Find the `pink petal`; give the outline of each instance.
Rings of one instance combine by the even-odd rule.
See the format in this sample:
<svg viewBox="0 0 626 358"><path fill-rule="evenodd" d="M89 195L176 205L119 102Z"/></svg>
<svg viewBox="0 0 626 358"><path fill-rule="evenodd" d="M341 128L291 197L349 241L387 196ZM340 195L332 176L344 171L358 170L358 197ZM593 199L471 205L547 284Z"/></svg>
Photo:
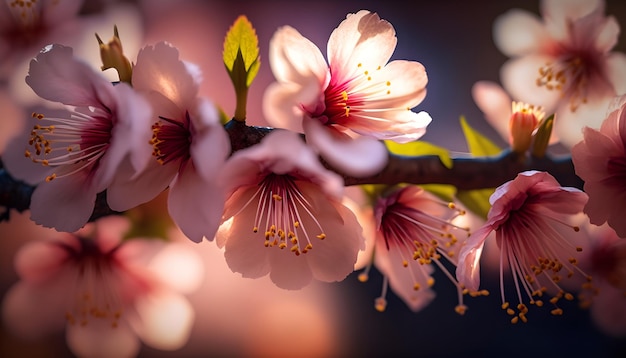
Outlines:
<svg viewBox="0 0 626 358"><path fill-rule="evenodd" d="M270 41L269 60L272 71L274 75L279 82L283 82L301 84L306 83L314 79L316 83L321 85L325 83L328 71L328 66L318 47L309 40L303 36L295 29L289 26L284 26L277 30Z"/></svg>
<svg viewBox="0 0 626 358"><path fill-rule="evenodd" d="M120 244L124 236L131 228L131 222L127 217L115 215L99 218L95 223L96 229L96 242L99 248L102 253L109 253Z"/></svg>
<svg viewBox="0 0 626 358"><path fill-rule="evenodd" d="M395 50L397 40L393 26L388 22L381 19L376 13L372 13L366 10L362 10L354 14L348 14L345 20L332 32L327 45L327 54L330 66L333 71L333 75L344 79L354 77L354 74L363 69L375 69L386 64ZM361 68L357 67L361 63Z"/></svg>
<svg viewBox="0 0 626 358"><path fill-rule="evenodd" d="M373 108L413 108L422 102L426 95L426 86L428 82L428 77L424 67L420 62L401 60L395 60L380 69L376 74L376 78L382 78L388 83L389 93L385 98L369 101L366 106Z"/></svg>
<svg viewBox="0 0 626 358"><path fill-rule="evenodd" d="M583 128L587 127L599 129L606 116L607 111L612 98L610 97L605 97L598 101L590 101L579 106L575 112L570 111L568 105L561 106L556 114L553 131L560 138L560 142L568 148L572 147L583 139Z"/></svg>
<svg viewBox="0 0 626 358"><path fill-rule="evenodd" d="M456 276L459 283L463 285L471 291L477 291L480 285L480 260L485 241L493 229L490 225L485 225L474 232L467 240L465 244L460 251L456 272Z"/></svg>
<svg viewBox="0 0 626 358"><path fill-rule="evenodd" d="M594 301L591 307L591 316L593 321L598 328L605 333L611 336L618 337L622 337L626 336L626 297L623 291L608 284L604 283L599 287L599 294L594 297Z"/></svg>
<svg viewBox="0 0 626 358"><path fill-rule="evenodd" d="M502 53L509 57L524 55L530 53L534 53L539 51L547 35L546 31L539 17L526 11L518 9L512 9L496 18L493 28L493 36L495 44Z"/></svg>
<svg viewBox="0 0 626 358"><path fill-rule="evenodd" d="M125 82L114 86L118 99L117 117L111 135L110 146L100 161L95 175L96 181L95 187L98 192L107 189L117 172L121 162L128 156L130 160L134 174L144 169L148 163L152 150L149 141L152 135L150 128L152 113L149 103L137 94Z"/></svg>
<svg viewBox="0 0 626 358"><path fill-rule="evenodd" d="M123 211L128 210L153 199L168 187L178 171L179 163L178 161L161 165L150 155L152 161L148 163L147 167L139 176L132 178L134 172L129 162L122 162L118 170L118 174L111 185L107 188L107 202L112 210Z"/></svg>
<svg viewBox="0 0 626 358"><path fill-rule="evenodd" d="M193 134L193 139L190 148L190 155L195 167L203 178L207 180L211 180L217 177L226 159L230 154L230 142L227 133L220 124L216 122L212 125L205 125L202 127L196 127L197 132ZM201 113L200 117L205 118L204 120L208 121L207 117L213 118L217 121L218 119L215 107L207 105Z"/></svg>
<svg viewBox="0 0 626 358"><path fill-rule="evenodd" d="M192 163L188 162L184 168L175 179L170 188L168 199L168 210L172 218L188 238L195 242L201 242L204 236L207 240L212 241L219 225L224 206L224 194L221 188L217 186L214 182L204 180L199 174Z"/></svg>
<svg viewBox="0 0 626 358"><path fill-rule="evenodd" d="M626 93L626 54L619 52L615 52L608 55L606 59L606 76L612 84L614 89L617 94L622 94Z"/></svg>
<svg viewBox="0 0 626 358"><path fill-rule="evenodd" d="M366 137L361 137L354 139L339 139L331 133L331 129L328 129L316 120L308 119L303 123L308 143L318 150L323 158L340 171L348 175L359 177L363 177L375 174L381 171L387 163L388 159L388 153L384 144L377 140Z"/></svg>
<svg viewBox="0 0 626 358"><path fill-rule="evenodd" d="M478 107L484 114L487 121L500 135L504 140L508 142L510 137L509 123L512 110L512 100L508 94L504 90L504 89L494 82L486 81L479 81L474 84L472 88L472 95L475 102Z"/></svg>
<svg viewBox="0 0 626 358"><path fill-rule="evenodd" d="M27 244L18 251L15 257L15 269L21 279L27 281L40 282L58 273L68 258L69 254L67 250L58 245L54 242L48 241L35 241Z"/></svg>
<svg viewBox="0 0 626 358"><path fill-rule="evenodd" d="M602 12L604 8L604 0L571 0L567 1L557 0L543 0L541 3L541 13L547 18L551 20L561 20L565 23L566 19L570 20L575 20L588 15L594 11L598 11Z"/></svg>
<svg viewBox="0 0 626 358"><path fill-rule="evenodd" d="M31 61L29 72L26 78L26 82L41 98L69 105L87 107L99 104L112 105L113 101L113 85L85 63L76 59L73 55L72 48L59 45L48 45Z"/></svg>
<svg viewBox="0 0 626 358"><path fill-rule="evenodd" d="M434 270L432 265L423 265L416 261L410 262L408 267L403 266L404 259L400 252L401 248L397 247L393 247L388 250L382 238L378 238L375 258L377 265L383 268L383 272L389 279L390 286L395 294L398 295L413 312L419 311L432 302L436 295L434 291L429 287L427 282L431 274ZM414 288L415 283L419 283L421 287L417 291ZM383 259L386 263L382 264Z"/></svg>
<svg viewBox="0 0 626 358"><path fill-rule="evenodd" d="M10 289L5 295L2 305L4 322L7 328L12 334L25 339L40 339L53 332L61 331L65 323L65 310L67 306L67 287L60 285L55 286L55 282L47 282L43 284L32 284L24 282L19 282Z"/></svg>
<svg viewBox="0 0 626 358"><path fill-rule="evenodd" d="M149 263L148 268L161 282L177 292L189 294L198 289L204 277L204 267L203 262L192 243L186 241L178 243L169 243L155 254ZM148 243L155 240L147 240Z"/></svg>
<svg viewBox="0 0 626 358"><path fill-rule="evenodd" d="M67 344L75 355L82 357L112 357L129 358L137 356L141 347L139 340L128 324L124 320L120 321L117 327L112 327L110 321L96 318L89 321L87 325L83 326L78 324L74 325L68 325L66 334Z"/></svg>
<svg viewBox="0 0 626 358"><path fill-rule="evenodd" d="M79 173L69 176L55 179L50 182L44 182L37 186L31 197L31 219L37 223L46 227L51 227L61 231L73 232L81 228L87 222L93 211L94 205L96 198L96 192L91 188L86 186L85 178Z"/></svg>
<svg viewBox="0 0 626 358"><path fill-rule="evenodd" d="M71 20L80 10L83 4L83 0L65 0L61 1L49 0L43 0L41 6L42 22L49 25L55 25L60 22Z"/></svg>
<svg viewBox="0 0 626 358"><path fill-rule="evenodd" d="M300 257L295 255L286 249L282 250L276 247L263 249L269 250L268 255L270 266L270 279L277 287L288 290L298 290L310 284L313 278L312 268L308 261L308 257Z"/></svg>
<svg viewBox="0 0 626 358"><path fill-rule="evenodd" d="M608 52L617 44L618 40L618 36L620 32L620 28L619 24L616 19L612 16L610 16L602 23L594 43L594 47L598 50L604 53Z"/></svg>
<svg viewBox="0 0 626 358"><path fill-rule="evenodd" d="M160 42L153 46L146 46L138 54L136 64L133 69L133 76L132 80L133 86L136 90L149 92L154 91L162 94L182 109L192 108L198 93L198 84L191 75L183 61L179 60L179 51L171 45L165 42ZM157 115L164 115L161 112Z"/></svg>
<svg viewBox="0 0 626 358"><path fill-rule="evenodd" d="M135 302L135 308L138 315L138 320L132 322L133 327L143 342L149 346L163 350L175 350L180 348L187 343L195 317L195 313L190 303L181 295L173 293L169 291L159 291L139 297Z"/></svg>
<svg viewBox="0 0 626 358"><path fill-rule="evenodd" d="M270 84L264 93L263 102L263 111L265 119L272 125L277 128L287 129L299 133L303 133L302 122L304 114L302 107L303 103L308 107L315 107L322 104L323 89L317 79L313 78L309 78L301 83L274 83Z"/></svg>
<svg viewBox="0 0 626 358"><path fill-rule="evenodd" d="M511 97L523 102L537 106L542 106L548 115L555 110L555 105L561 98L561 92L548 90L543 87L537 87L536 80L539 76L539 68L544 66L549 62L553 60L549 57L540 55L530 55L510 60L501 67L500 74L502 85Z"/></svg>

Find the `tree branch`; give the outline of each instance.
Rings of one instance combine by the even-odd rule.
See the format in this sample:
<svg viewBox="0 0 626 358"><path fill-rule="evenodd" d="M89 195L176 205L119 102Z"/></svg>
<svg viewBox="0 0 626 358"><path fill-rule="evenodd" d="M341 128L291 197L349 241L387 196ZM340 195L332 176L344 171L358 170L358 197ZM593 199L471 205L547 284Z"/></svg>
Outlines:
<svg viewBox="0 0 626 358"><path fill-rule="evenodd" d="M410 183L411 184L450 184L461 190L494 188L514 178L518 173L528 170L536 170L549 172L564 186L570 186L582 189L583 181L575 174L573 164L570 157L555 159L548 157L539 158L531 156L523 157L509 150L505 150L498 155L489 157L452 158L452 168L445 168L438 156L432 155L412 157L389 154L388 164L379 174L364 178L356 178L344 175L345 185ZM0 221L8 220L11 208L21 212L28 210L32 193L35 187L14 178L5 170L0 157L0 206L7 208L0 216ZM244 123L232 120L224 126L230 138L233 153L259 143L263 137L275 129L268 127L248 126ZM98 195L91 221L103 216L117 214L107 206L105 192ZM325 163L326 167L338 173L340 172Z"/></svg>

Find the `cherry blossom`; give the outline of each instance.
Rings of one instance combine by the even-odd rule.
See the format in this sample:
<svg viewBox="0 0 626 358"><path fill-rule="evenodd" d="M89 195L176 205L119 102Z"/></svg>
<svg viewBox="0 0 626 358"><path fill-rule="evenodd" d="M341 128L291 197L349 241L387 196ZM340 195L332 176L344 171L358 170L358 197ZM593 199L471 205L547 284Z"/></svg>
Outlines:
<svg viewBox="0 0 626 358"><path fill-rule="evenodd" d="M626 92L626 54L611 51L616 44L620 26L613 16L604 16L604 0L584 1L569 1L545 0L540 2L543 18L519 9L513 9L499 17L494 24L494 40L499 49L511 58L501 69L502 84L513 97L525 102L544 107L547 113L556 113L554 130L564 145L571 147L581 139L580 131L585 125L598 128L611 98Z"/></svg>
<svg viewBox="0 0 626 358"><path fill-rule="evenodd" d="M249 278L258 278L269 274L271 280L279 287L287 289L299 289L307 285L314 279L326 282L340 281L353 271L358 251L363 248L362 230L353 213L341 203L343 184L341 177L323 167L316 156L295 133L279 129L268 135L256 146L236 152L223 167L221 179L228 193L223 218L224 222L217 234L217 245L225 248L224 255L231 270Z"/></svg>
<svg viewBox="0 0 626 358"><path fill-rule="evenodd" d="M129 226L126 219L119 217L107 217L89 225L75 233L60 233L55 237L28 243L18 253L15 259L15 268L21 280L10 289L3 302L3 317L12 334L25 339L39 339L65 327L68 347L78 356L110 356L129 357L137 355L141 342L158 349L171 350L178 349L187 341L194 319L194 311L184 295L192 292L199 286L201 275L190 274L194 279L180 283L180 277L171 273L175 271L180 275L202 267L201 261L189 248L160 240L138 239L122 240L122 236Z"/></svg>
<svg viewBox="0 0 626 358"><path fill-rule="evenodd" d="M473 232L460 252L456 273L459 282L471 290L477 290L480 283L480 259L485 241L491 232L495 232L495 239L500 250L500 283L502 307L512 317L512 323L526 322L528 309L526 302L540 307L544 305L542 298L544 294L553 294L549 301L555 307L550 311L554 316L564 313L557 304L560 299L573 300L574 296L564 288L562 281L572 280L576 277L584 281L583 288L589 288L591 278L576 266L582 247L576 245L572 238L580 227L567 223L573 216L581 212L588 196L577 188L563 187L547 172L529 171L521 173L514 179L498 187L490 199L491 206L486 223L480 228ZM517 305L511 306L504 289L504 265L508 265L515 285L515 296L518 301Z"/></svg>
<svg viewBox="0 0 626 358"><path fill-rule="evenodd" d="M386 306L385 295L388 283L393 291L415 312L424 308L436 297L432 287L435 281L432 275L436 266L457 286L459 303L455 309L459 314L463 314L467 308L463 302L463 295L470 292L464 291L446 265L449 263L456 264L456 255L459 247L467 237L469 229L457 226L451 222L455 217L465 214L452 203L445 202L417 186L395 187L378 199L374 207L374 213L376 228L374 246L373 262L385 277L382 295L376 301L376 308L382 312ZM368 268L358 276L361 281L367 280ZM454 232L462 234L460 239ZM471 293L478 296L482 293Z"/></svg>
<svg viewBox="0 0 626 358"><path fill-rule="evenodd" d="M308 144L312 146L331 164L348 174L358 176L366 176L380 171L386 163L387 155L384 146L376 140L386 139L401 142L415 141L422 136L431 119L426 112L416 113L410 110L421 102L426 94L427 75L422 64L413 61L399 60L388 62L395 48L397 40L393 26L375 13L363 10L349 15L332 33L327 46L328 65L319 48L289 25L280 28L271 39L269 59L272 70L277 80L266 89L263 106L266 119L271 125L304 133Z"/></svg>
<svg viewBox="0 0 626 358"><path fill-rule="evenodd" d="M168 206L170 215L188 237L195 242L201 242L203 238L213 240L223 208L223 193L216 183L216 176L230 151L230 144L226 133L220 123L217 108L208 100L197 96L201 73L194 65L180 60L178 50L168 43L160 42L153 46L147 46L140 51L133 69L132 82L134 88L148 97L154 112L152 130L152 139L143 143L149 148L148 143L152 144L152 159L145 170L136 176L117 177L108 194L108 202L112 209L122 211L151 200L169 187Z"/></svg>
<svg viewBox="0 0 626 358"><path fill-rule="evenodd" d="M79 29L78 21L74 21L83 3L83 0L36 0L15 1L10 0L0 3L0 78L9 75L18 62L36 52L44 45L69 38Z"/></svg>
<svg viewBox="0 0 626 358"><path fill-rule="evenodd" d="M626 223L623 219L622 213L626 202L626 185L624 181L626 177L626 95L615 99L615 109L606 117L599 130L587 127L584 128L584 140L572 147L572 160L574 164L576 174L584 180L584 190L589 196L589 200L585 206L584 211L589 217L593 224L600 225L606 222L622 237L626 237Z"/></svg>
<svg viewBox="0 0 626 358"><path fill-rule="evenodd" d="M149 122L151 110L147 101L126 84L113 85L97 72L75 57L71 48L60 45L50 45L43 49L31 63L26 81L40 97L66 105L67 111L50 111L51 116L40 112L31 114L36 123L32 128L25 152L25 156L45 170L31 171L33 164L25 160L6 162L7 166L13 175L33 183L41 182L36 188L31 199L31 218L39 224L70 232L77 230L87 222L93 210L97 194L108 188L116 175L133 175L144 168L147 163L150 149L144 143L150 139ZM15 146L13 150L24 148Z"/></svg>

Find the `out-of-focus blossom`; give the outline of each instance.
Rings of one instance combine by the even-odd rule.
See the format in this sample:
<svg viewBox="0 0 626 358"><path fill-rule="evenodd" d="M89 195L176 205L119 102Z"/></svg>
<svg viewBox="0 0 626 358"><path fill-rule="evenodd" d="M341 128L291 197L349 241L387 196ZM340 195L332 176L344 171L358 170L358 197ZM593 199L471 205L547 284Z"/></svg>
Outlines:
<svg viewBox="0 0 626 358"><path fill-rule="evenodd" d="M572 147L572 158L576 174L583 179L585 192L590 196L584 210L593 224L600 225L606 222L622 237L626 237L626 222L622 214L626 208L626 95L615 99L616 108L606 117L599 130L588 127L584 128L584 140Z"/></svg>
<svg viewBox="0 0 626 358"><path fill-rule="evenodd" d="M31 57L39 51L43 46L54 42L58 42L71 37L71 34L76 32L78 24L75 20L84 0L26 0L22 1L12 0L0 2L0 78L10 75L18 61Z"/></svg>
<svg viewBox="0 0 626 358"><path fill-rule="evenodd" d="M3 316L8 328L17 336L26 339L38 339L65 327L68 346L77 356L111 356L126 357L135 356L140 348L140 341L157 349L176 350L186 343L194 320L194 311L184 295L196 290L202 276L185 270L197 270L202 266L195 253L176 244L169 244L161 240L133 239L122 241L122 236L128 227L128 221L120 217L108 217L89 225L75 233L59 233L56 237L27 244L18 253L15 259L15 268L21 280L9 290L3 303ZM179 283L181 277L195 277L195 283L187 279L184 284ZM170 266L164 271L164 265Z"/></svg>
<svg viewBox="0 0 626 358"><path fill-rule="evenodd" d="M357 176L374 174L383 168L387 160L386 150L378 140L386 139L401 142L413 141L421 137L431 120L430 116L424 112L416 113L410 110L423 100L426 94L427 75L422 64L413 61L397 60L388 62L395 49L397 40L394 29L390 23L380 19L378 15L362 9L355 14L348 14L346 19L332 32L327 46L328 65L318 47L292 27L284 26L275 33L270 43L269 61L277 81L268 87L265 95L263 108L267 121L274 126L305 133L308 144L312 146L330 163L348 174Z"/></svg>
<svg viewBox="0 0 626 358"><path fill-rule="evenodd" d="M491 232L495 231L497 244L500 249L500 273L502 308L510 315L514 316L511 322L526 321L528 308L525 302L538 306L543 306L542 295L547 294L553 295L548 301L555 306L551 313L555 315L563 314L557 304L560 299L573 300L573 295L565 290L561 281L583 276L584 287L588 287L590 278L577 267L577 260L583 248L576 245L571 238L580 228L567 223L574 215L581 212L588 196L577 188L563 187L547 172L528 171L521 173L514 179L498 187L490 199L491 206L486 224L471 234L464 247L460 251L456 274L460 283L471 290L477 290L480 283L480 259L485 240ZM516 288L517 305L511 306L505 293L503 271L503 265L508 265Z"/></svg>
<svg viewBox="0 0 626 358"><path fill-rule="evenodd" d="M459 246L466 238L469 229L456 226L451 222L456 216L464 214L451 203L445 202L417 186L406 186L393 189L383 197L379 198L374 208L376 228L374 247L374 264L385 277L383 295L376 300L376 308L382 312L386 306L385 296L387 281L395 293L415 312L421 310L435 298L435 294L431 287L435 284L432 275L435 266L439 267L443 272L457 287L459 302L455 309L459 314L463 314L467 308L463 303L463 295L466 293L446 266L448 262L455 265ZM358 278L363 281L367 279L367 268ZM461 232L461 242L454 231Z"/></svg>
<svg viewBox="0 0 626 358"><path fill-rule="evenodd" d="M217 244L225 249L225 257L230 268L244 277L258 278L269 274L271 279L277 286L287 289L299 289L307 285L314 279L326 282L340 281L353 271L358 252L363 246L362 230L353 213L341 203L343 191L343 181L340 176L324 168L313 151L304 144L296 133L279 129L266 136L259 145L239 151L232 156L222 170L222 180L228 193L222 225L217 236Z"/></svg>
<svg viewBox="0 0 626 358"><path fill-rule="evenodd" d="M10 160L5 163L14 176L32 183L40 183L33 193L30 207L32 220L42 225L69 232L76 231L86 223L92 213L97 194L108 188L116 175L131 175L143 169L148 162L150 150L145 144L150 138L149 124L151 110L147 101L126 84L113 85L87 65L73 56L72 49L61 45L49 45L32 60L26 81L40 97L66 105L67 110L58 115L49 116L39 113L32 113L37 122L32 129L28 143L24 143L24 147L11 147L10 150L24 150L27 158L33 160ZM43 166L45 170L36 173L27 167L35 165Z"/></svg>
<svg viewBox="0 0 626 358"><path fill-rule="evenodd" d="M606 224L599 226L586 224L580 227L588 235L591 242L590 249L581 259L579 265L593 276L595 290L592 292L593 296L583 296L585 303L590 304L590 311L592 319L598 328L607 334L618 337L626 337L626 241L618 237L613 229Z"/></svg>
<svg viewBox="0 0 626 358"><path fill-rule="evenodd" d="M109 205L115 210L126 210L150 200L169 187L168 209L171 216L185 234L194 242L200 242L204 238L212 240L220 222L224 201L222 190L216 184L216 177L231 149L226 132L220 124L217 108L208 100L198 97L198 86L201 79L196 67L179 59L179 51L168 43L160 42L153 46L147 46L140 51L132 76L133 88L147 96L152 106L155 122L152 126L152 140L139 143L148 147L151 142L153 159L141 174L134 176L129 175L117 178L108 194ZM148 151L146 159L151 155Z"/></svg>
<svg viewBox="0 0 626 358"><path fill-rule="evenodd" d="M569 1L545 0L540 2L543 20L536 15L517 9L511 10L497 19L494 25L494 40L499 49L511 58L501 69L502 84L513 97L525 102L541 106L549 113L556 113L555 130L562 144L571 147L581 139L581 130L585 125L595 128L599 127L611 98L626 92L626 54L611 51L617 42L620 27L613 16L604 16L604 0L584 1Z"/></svg>

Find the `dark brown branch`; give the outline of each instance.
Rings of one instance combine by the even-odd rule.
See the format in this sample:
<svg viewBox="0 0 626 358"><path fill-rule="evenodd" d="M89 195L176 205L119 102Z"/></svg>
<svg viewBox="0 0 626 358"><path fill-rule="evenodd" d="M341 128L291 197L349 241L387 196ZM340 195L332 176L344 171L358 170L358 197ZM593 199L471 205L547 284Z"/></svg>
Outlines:
<svg viewBox="0 0 626 358"><path fill-rule="evenodd" d="M461 190L489 188L496 187L513 178L520 172L528 170L537 170L549 172L564 186L570 186L582 189L584 183L575 173L571 158L552 159L548 157L540 158L530 156L522 157L506 149L500 155L489 157L452 158L453 166L449 169L445 167L437 156L429 156L409 157L390 154L388 164L379 174L365 178L344 177L345 185L410 183L414 184L450 184ZM0 216L0 221L8 219L9 212L12 208L22 213L30 207L30 197L35 187L15 179L4 169L0 159L0 205L7 209ZM232 152L247 148L260 142L262 138L275 129L267 127L248 126L244 123L233 120L224 125L232 144ZM100 217L116 213L107 206L104 193L99 193L91 219L94 220ZM332 170L340 172L326 165Z"/></svg>

